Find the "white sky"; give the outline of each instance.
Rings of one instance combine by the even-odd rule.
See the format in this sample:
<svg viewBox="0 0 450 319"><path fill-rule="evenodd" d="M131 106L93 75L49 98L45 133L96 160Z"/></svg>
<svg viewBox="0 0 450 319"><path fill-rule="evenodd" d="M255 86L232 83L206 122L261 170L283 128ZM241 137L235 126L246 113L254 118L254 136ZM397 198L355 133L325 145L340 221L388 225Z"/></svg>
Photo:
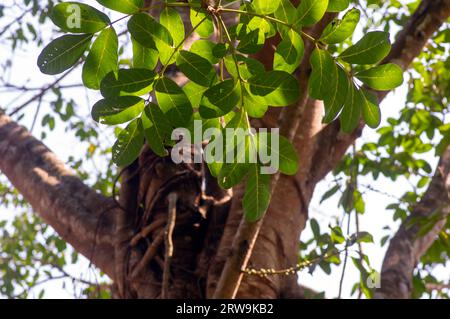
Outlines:
<svg viewBox="0 0 450 319"><path fill-rule="evenodd" d="M394 201L390 197L373 192L367 192L364 196L366 203L366 213L360 217L361 230L374 234L375 244L363 244L364 251L370 258L372 265L376 270L380 270L386 247L382 248L379 243L381 238L389 233L382 228L387 225L394 231L399 226L392 221L392 212L384 210L386 206ZM22 50L17 50L14 54L13 74L10 74L10 82L20 85L39 86L53 81L53 77L42 75L36 65L36 60L41 48L28 46ZM45 143L63 160L67 160L69 156L74 154L76 158L83 156L84 149L72 133L66 133L64 123L57 122L55 131L50 134ZM319 201L323 193L329 189L329 181L324 181L317 188L316 194L310 207L310 217L316 218L319 222L322 230L326 230L329 224L334 224L335 217L342 216L341 209L337 208L338 197L336 196L320 205ZM318 269L311 277L306 271L300 272L300 282L304 285L319 291L325 291L328 298L337 297L342 268L333 267L332 275L328 276ZM83 88L64 90L65 98L73 98L78 104L76 111L84 115L89 113L90 108L98 98L98 94L94 92L87 92ZM411 188L410 184L404 179L394 183L383 178L375 182L368 178L360 178L361 184L369 185L400 198L406 190ZM405 85L389 95L382 105L382 112L384 120L391 116L396 117L404 105L406 93ZM349 259L342 297L348 297L353 284L359 281L359 273ZM45 285L47 298L70 298L72 291L63 289L61 281ZM84 260L70 269L74 275L81 274L86 279L92 279L93 274L88 268L88 263ZM0 106L19 105L24 100L17 100L16 94L7 94L1 91ZM372 129L365 129L364 133L359 142L377 141L377 135ZM34 115L36 104L27 108L26 118L20 123L29 127ZM10 57L10 47L0 43L0 63ZM66 79L63 83L67 84L80 83L81 75L79 69ZM0 219L11 219L15 212L8 211L0 206ZM450 268L442 268L435 273L447 281ZM309 227L302 235L303 239L311 237ZM48 111L48 105L44 103L40 117ZM429 157L431 167L435 167L437 160ZM40 119L34 133L39 138L40 134L39 127ZM6 5L12 4L12 0L6 0ZM3 23L4 19L0 19L0 30ZM86 1L91 5L96 1ZM109 145L112 145L112 137ZM51 37L51 32L47 35Z"/></svg>

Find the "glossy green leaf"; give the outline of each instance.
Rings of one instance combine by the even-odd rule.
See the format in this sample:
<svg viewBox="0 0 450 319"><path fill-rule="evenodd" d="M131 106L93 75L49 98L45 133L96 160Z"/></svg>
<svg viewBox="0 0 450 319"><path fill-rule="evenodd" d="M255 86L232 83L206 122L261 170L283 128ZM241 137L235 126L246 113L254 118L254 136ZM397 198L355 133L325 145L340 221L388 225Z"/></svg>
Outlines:
<svg viewBox="0 0 450 319"><path fill-rule="evenodd" d="M153 70L156 66L158 61L159 54L155 44L155 46L151 48L142 45L133 38L132 37L133 57L133 68L144 68Z"/></svg>
<svg viewBox="0 0 450 319"><path fill-rule="evenodd" d="M238 37L239 43L237 47L237 50L243 53L248 54L252 54L256 53L262 49L264 45L266 37L264 32L260 29L253 29L253 30L249 28L245 25L240 25L238 32Z"/></svg>
<svg viewBox="0 0 450 319"><path fill-rule="evenodd" d="M132 163L137 159L139 155L144 142L144 136L143 132L139 123L141 119L137 119L129 123L129 124L119 135L117 140L112 149L112 158L114 163L119 166L124 167L128 166Z"/></svg>
<svg viewBox="0 0 450 319"><path fill-rule="evenodd" d="M220 59L220 57L218 57L214 54L214 50L216 46L216 44L209 40L201 39L199 40L194 42L191 47L190 52L194 53L209 61L211 64L215 64L219 63ZM216 53L217 55L217 50Z"/></svg>
<svg viewBox="0 0 450 319"><path fill-rule="evenodd" d="M375 64L379 62L389 54L391 47L389 39L389 33L385 32L377 31L367 33L359 42L345 50L339 57L343 60L349 63L365 65L366 64Z"/></svg>
<svg viewBox="0 0 450 319"><path fill-rule="evenodd" d="M381 111L375 96L368 92L362 89L358 92L360 97L362 114L364 120L368 126L372 128L376 128L380 125L381 119Z"/></svg>
<svg viewBox="0 0 450 319"><path fill-rule="evenodd" d="M237 55L236 58L239 69L240 76L245 80L248 80L253 77L260 76L264 76L265 72L265 68L263 64L259 61L255 59L249 58L242 55ZM233 56L226 56L224 60L227 71L235 78L239 78L237 70L236 63Z"/></svg>
<svg viewBox="0 0 450 319"><path fill-rule="evenodd" d="M76 2L64 2L56 5L52 11L50 17L54 24L61 28L64 31L74 33L95 33L108 26L111 22L107 15L88 5Z"/></svg>
<svg viewBox="0 0 450 319"><path fill-rule="evenodd" d="M172 127L158 106L152 103L150 103L145 107L145 111L142 115L141 122L143 128L144 134L148 144L155 153L159 156L163 157L168 155L168 152L165 147L165 140L170 138L172 131Z"/></svg>
<svg viewBox="0 0 450 319"><path fill-rule="evenodd" d="M255 222L259 220L263 217L267 210L269 206L271 194L270 187L271 179L271 175L264 175L260 173L260 166L254 163L251 167L245 193L243 200L243 205L245 218L250 222Z"/></svg>
<svg viewBox="0 0 450 319"><path fill-rule="evenodd" d="M107 28L101 32L97 39L94 42L83 66L82 75L83 82L86 87L96 90L100 89L100 83L107 74L112 71L117 71L118 67L118 38L114 28Z"/></svg>
<svg viewBox="0 0 450 319"><path fill-rule="evenodd" d="M38 58L37 64L41 72L45 74L52 75L58 74L63 72L75 65L89 46L92 35L88 34L84 34L82 35L65 35L54 40L44 48Z"/></svg>
<svg viewBox="0 0 450 319"><path fill-rule="evenodd" d="M158 79L155 85L155 93L158 104L162 111L168 118L171 123L176 127L185 127L190 121L193 114L193 110L190 101L184 92L174 81L167 78Z"/></svg>
<svg viewBox="0 0 450 319"><path fill-rule="evenodd" d="M97 0L97 2L108 8L122 13L129 14L133 14L139 12L141 8L143 8L144 4L144 0L120 0L122 1L114 0Z"/></svg>
<svg viewBox="0 0 450 319"><path fill-rule="evenodd" d="M185 35L185 30L183 22L178 11L170 7L166 7L161 13L160 18L160 23L170 32L173 42L174 46L177 46L184 41Z"/></svg>
<svg viewBox="0 0 450 319"><path fill-rule="evenodd" d="M128 23L128 29L131 34L135 40L145 47L151 48L155 48L155 41L160 41L170 46L174 45L173 44L173 40L171 35L169 31L162 25L155 20L149 15L145 13L140 13L132 16Z"/></svg>
<svg viewBox="0 0 450 319"><path fill-rule="evenodd" d="M240 183L247 174L250 168L250 164L248 158L249 152L250 140L248 136L244 137L239 135L239 128L242 132L248 130L247 119L245 112L240 112L235 114L232 120L227 124L226 128L233 128L232 133L224 131L229 134L224 134L224 157L222 167L218 177L218 182L221 187L225 189L229 189ZM227 149L227 140L232 142L235 147L231 149ZM230 157L232 161L229 160Z"/></svg>
<svg viewBox="0 0 450 319"><path fill-rule="evenodd" d="M352 9L345 14L342 20L338 19L334 19L325 29L320 39L323 43L331 44L340 43L352 36L360 19L360 11L357 9Z"/></svg>
<svg viewBox="0 0 450 319"><path fill-rule="evenodd" d="M292 73L297 69L301 62L303 57L304 51L304 45L303 40L298 33L291 29L287 33L283 38L283 39L277 47L274 57L274 62L273 69L287 72Z"/></svg>
<svg viewBox="0 0 450 319"><path fill-rule="evenodd" d="M187 96L188 96L193 108L198 109L204 93L208 88L197 84L195 82L189 81L183 88L183 90Z"/></svg>
<svg viewBox="0 0 450 319"><path fill-rule="evenodd" d="M133 68L131 69L122 69L117 72L111 72L105 77L101 83L101 92L103 96L108 97L119 96L122 92L129 93L136 93L150 86L154 81L156 76L156 72L146 69L141 69Z"/></svg>
<svg viewBox="0 0 450 319"><path fill-rule="evenodd" d="M343 110L341 114L340 119L342 130L346 133L351 133L355 129L356 129L358 125L360 120L362 103L361 96L358 91L358 88L355 87L354 84L350 84L349 89L346 100L344 104Z"/></svg>
<svg viewBox="0 0 450 319"><path fill-rule="evenodd" d="M261 118L265 115L268 110L268 106L266 101L264 97L255 95L251 93L250 89L248 84L245 84L245 88L242 93L243 105L249 116L253 118Z"/></svg>
<svg viewBox="0 0 450 319"><path fill-rule="evenodd" d="M333 70L329 75L330 87L326 94L324 98L325 112L324 123L329 123L333 121L337 116L341 110L347 98L347 94L349 89L350 83L346 72L339 66L335 64Z"/></svg>
<svg viewBox="0 0 450 319"><path fill-rule="evenodd" d="M103 99L97 102L93 107L91 114L93 119L101 124L114 125L125 123L130 121L136 118L143 110L145 105L145 101L139 97L133 96L123 96L119 97Z"/></svg>
<svg viewBox="0 0 450 319"><path fill-rule="evenodd" d="M222 116L228 113L235 107L238 105L241 96L238 83L236 83L233 79L229 79L212 87L205 92L201 101L199 110L202 117L206 119L215 118Z"/></svg>
<svg viewBox="0 0 450 319"><path fill-rule="evenodd" d="M339 12L343 11L348 8L348 7L350 4L350 0L329 0L329 2L327 10L329 12Z"/></svg>
<svg viewBox="0 0 450 319"><path fill-rule="evenodd" d="M295 24L297 27L313 25L314 24L321 20L325 13L327 9L328 5L328 0L302 0L297 10L297 15L295 19Z"/></svg>
<svg viewBox="0 0 450 319"><path fill-rule="evenodd" d="M277 106L287 106L292 104L298 100L299 96L299 85L297 79L287 72L281 71L273 71L258 75L249 80L251 93L265 98L267 105L276 107Z"/></svg>
<svg viewBox="0 0 450 319"><path fill-rule="evenodd" d="M196 27L195 31L200 37L205 38L209 38L214 32L214 25L211 16L203 9L191 9L190 13L190 17L191 23L193 28Z"/></svg>
<svg viewBox="0 0 450 319"><path fill-rule="evenodd" d="M299 161L297 153L295 149L288 139L278 134L273 134L265 132L258 133L258 149L260 152L262 148L265 155L272 157L276 156L279 160L279 167L274 167L282 173L288 175L294 175L297 173L299 166ZM278 141L278 145L273 144L273 139Z"/></svg>
<svg viewBox="0 0 450 319"><path fill-rule="evenodd" d="M396 64L390 63L382 65L360 72L355 75L358 79L371 88L376 90L383 91L388 91L396 88L400 86L403 82L403 70Z"/></svg>
<svg viewBox="0 0 450 319"><path fill-rule="evenodd" d="M266 15L273 13L277 10L279 6L281 1L279 0L273 0L269 1L265 0L255 0L252 2L255 9L256 13Z"/></svg>
<svg viewBox="0 0 450 319"><path fill-rule="evenodd" d="M198 84L206 87L210 87L217 79L217 75L215 70L212 65L209 61L194 53L187 51L181 51L178 57L177 61L177 65L179 68L189 79Z"/></svg>
<svg viewBox="0 0 450 319"><path fill-rule="evenodd" d="M328 51L317 48L313 52L310 60L312 71L309 81L309 94L312 98L320 100L324 100L326 96L332 87L332 84L330 80L330 76L335 70L335 62L332 56Z"/></svg>
<svg viewBox="0 0 450 319"><path fill-rule="evenodd" d="M274 14L275 18L276 18L288 24L293 24L295 20L297 13L296 14L296 9L290 0L281 0L278 8L275 12Z"/></svg>

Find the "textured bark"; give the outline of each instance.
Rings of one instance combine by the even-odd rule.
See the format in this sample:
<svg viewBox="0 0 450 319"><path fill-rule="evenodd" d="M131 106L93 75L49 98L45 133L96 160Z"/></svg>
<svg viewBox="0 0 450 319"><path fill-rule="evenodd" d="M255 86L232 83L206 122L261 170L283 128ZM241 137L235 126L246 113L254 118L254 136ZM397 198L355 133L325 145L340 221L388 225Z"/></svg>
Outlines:
<svg viewBox="0 0 450 319"><path fill-rule="evenodd" d="M47 223L53 227L60 236L112 278L114 278L114 248L113 244L114 226L113 217L117 207L113 201L97 193L82 183L76 175L65 167L47 147L28 133L25 128L18 125L5 115L0 113L0 170L18 190L24 198L42 218Z"/></svg>
<svg viewBox="0 0 450 319"><path fill-rule="evenodd" d="M64 167L47 148L4 115L0 115L0 169L11 181L42 217L67 241L116 281L120 297L157 298L161 297L165 247L161 236L166 224L168 207L167 197L171 192L178 195L176 224L173 235L173 256L168 287L169 298L205 298L213 295L226 260L230 255L232 243L242 218L243 185L237 187L232 193L221 190L203 165L193 167L173 164L169 158L160 159L147 148L143 150L137 166L124 175L119 203L124 209L120 209L114 201L95 193ZM321 122L323 107L321 102L310 100L306 92L310 69L308 61L312 48L306 41L305 57L298 75L303 93L300 107L285 108L281 115L279 109L270 110L265 118L254 122L256 127L282 127L285 134L293 139L300 157L300 172L294 177L281 176L272 198L267 216L261 224L261 234L255 244L249 266L253 268L287 268L297 264L298 240L308 218L308 207L317 183L337 165L349 147L362 132L363 124L351 135L341 134L338 122L324 127ZM394 62L406 69L414 57L419 54L429 39L450 14L450 0L436 1L424 0L415 14L398 37L392 52L385 62ZM244 277L237 297L253 298L302 297L294 275L289 277ZM274 43L269 42L264 51L256 57L270 65ZM310 33L319 35L330 15ZM178 76L173 70L178 83L184 83L185 79ZM384 93L379 93L379 100L384 99ZM133 276L139 269L139 275Z"/></svg>
<svg viewBox="0 0 450 319"><path fill-rule="evenodd" d="M425 194L420 201L414 208L411 214L403 223L396 234L391 241L383 263L381 275L381 288L377 290L375 298L406 299L411 297L413 287L412 283L413 273L421 258L435 241L446 224L450 211L450 146L441 159L431 183ZM439 218L432 229L424 235L420 234L421 229L420 222L432 217L432 214L437 214Z"/></svg>

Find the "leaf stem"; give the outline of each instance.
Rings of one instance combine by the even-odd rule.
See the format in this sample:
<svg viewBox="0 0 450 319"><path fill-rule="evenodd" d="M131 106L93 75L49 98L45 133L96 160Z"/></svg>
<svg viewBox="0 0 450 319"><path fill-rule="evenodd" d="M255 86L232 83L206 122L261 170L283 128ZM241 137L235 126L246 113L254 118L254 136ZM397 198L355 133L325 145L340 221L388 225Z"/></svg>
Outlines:
<svg viewBox="0 0 450 319"><path fill-rule="evenodd" d="M206 16L196 25L186 34L184 38L174 49L172 53L166 63L160 74L161 77L163 77L167 69L170 64L170 62L175 55L180 49L184 44L189 37L195 32L208 17L209 16Z"/></svg>
<svg viewBox="0 0 450 319"><path fill-rule="evenodd" d="M236 9L232 9L220 7L217 11L218 12L245 14L251 16L259 17L285 26L304 36L306 38L312 42L316 43L318 41L314 37L305 32L301 30L298 32L295 27L295 26L286 22L273 17L260 14Z"/></svg>

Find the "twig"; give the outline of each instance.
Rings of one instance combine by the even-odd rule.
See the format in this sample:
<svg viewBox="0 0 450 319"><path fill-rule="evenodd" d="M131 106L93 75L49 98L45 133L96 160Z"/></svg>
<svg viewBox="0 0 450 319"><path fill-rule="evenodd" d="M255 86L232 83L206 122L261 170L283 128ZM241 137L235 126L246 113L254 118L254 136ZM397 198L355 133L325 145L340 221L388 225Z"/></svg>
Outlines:
<svg viewBox="0 0 450 319"><path fill-rule="evenodd" d="M160 245L163 243L164 239L164 232L160 232L155 238L154 240L148 248L145 254L142 259L136 267L132 273L132 277L133 279L137 277L153 258L156 254Z"/></svg>
<svg viewBox="0 0 450 319"><path fill-rule="evenodd" d="M339 284L339 288L338 299L341 299L343 287L343 284L345 276L348 259L348 242L346 242L345 247L345 252L343 268ZM348 217L347 234L349 234L351 218L351 214L348 214Z"/></svg>
<svg viewBox="0 0 450 319"><path fill-rule="evenodd" d="M57 78L54 82L43 88L39 93L35 95L18 107L12 111L8 116L12 116L16 114L31 103L37 100L42 99L45 94L51 89L52 89L65 78L74 70L75 70L77 66L82 62L80 61L74 65L71 69L61 76Z"/></svg>
<svg viewBox="0 0 450 319"><path fill-rule="evenodd" d="M149 225L144 228L137 234L133 237L130 243L131 246L134 247L138 245L139 241L145 238L151 233L157 229L161 227L166 224L166 220L164 219L158 219L153 222Z"/></svg>
<svg viewBox="0 0 450 319"><path fill-rule="evenodd" d="M168 195L169 206L168 209L168 220L165 231L165 254L163 274L162 291L162 299L167 299L169 295L170 271L171 263L173 255L174 248L173 247L173 232L175 227L176 219L176 209L177 201L178 197L176 193L172 193Z"/></svg>

